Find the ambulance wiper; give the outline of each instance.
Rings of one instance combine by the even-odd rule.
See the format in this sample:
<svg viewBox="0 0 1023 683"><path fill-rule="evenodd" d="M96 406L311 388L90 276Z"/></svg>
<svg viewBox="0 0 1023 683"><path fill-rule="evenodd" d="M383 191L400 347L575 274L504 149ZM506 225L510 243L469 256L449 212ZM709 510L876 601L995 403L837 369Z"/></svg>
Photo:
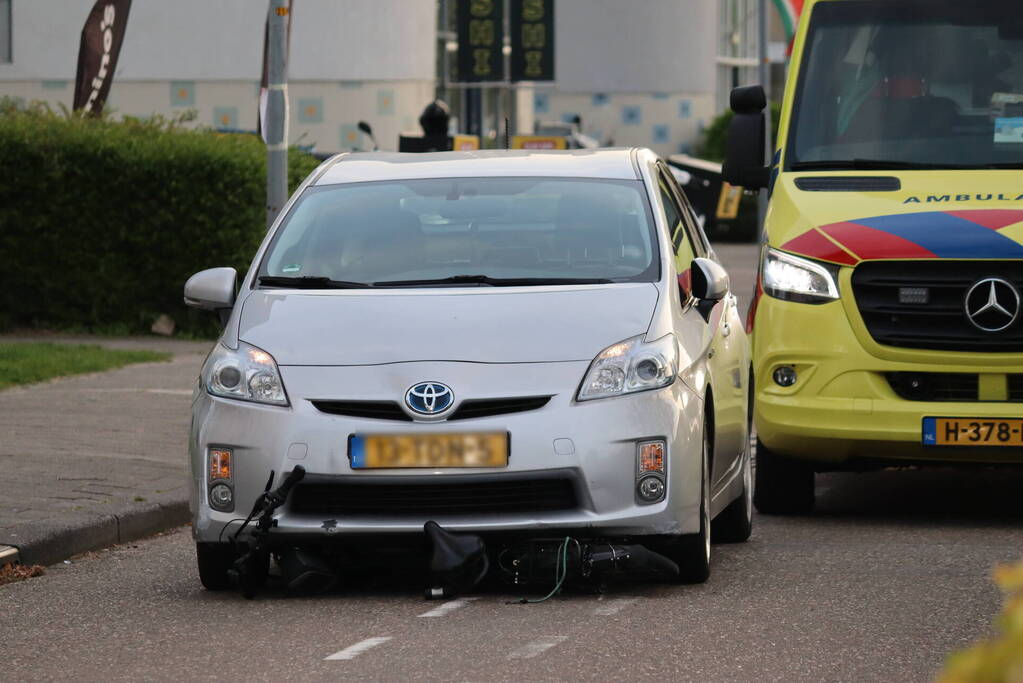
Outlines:
<svg viewBox="0 0 1023 683"><path fill-rule="evenodd" d="M976 168L980 167L959 164L914 162L894 160L877 160L856 158L857 159L793 162L790 168L795 171L832 170L931 170L954 169L958 170Z"/></svg>

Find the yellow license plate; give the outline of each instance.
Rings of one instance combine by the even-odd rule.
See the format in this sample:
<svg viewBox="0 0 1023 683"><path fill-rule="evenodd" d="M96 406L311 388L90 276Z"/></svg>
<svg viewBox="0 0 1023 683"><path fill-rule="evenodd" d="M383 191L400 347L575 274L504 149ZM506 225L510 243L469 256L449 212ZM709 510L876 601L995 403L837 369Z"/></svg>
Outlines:
<svg viewBox="0 0 1023 683"><path fill-rule="evenodd" d="M390 468L491 468L506 467L508 463L509 443L508 433L439 433L433 434L381 435L352 435L349 446L351 464L354 469Z"/></svg>
<svg viewBox="0 0 1023 683"><path fill-rule="evenodd" d="M1007 418L962 418L928 417L923 419L923 445L954 446L1023 446L1023 419Z"/></svg>

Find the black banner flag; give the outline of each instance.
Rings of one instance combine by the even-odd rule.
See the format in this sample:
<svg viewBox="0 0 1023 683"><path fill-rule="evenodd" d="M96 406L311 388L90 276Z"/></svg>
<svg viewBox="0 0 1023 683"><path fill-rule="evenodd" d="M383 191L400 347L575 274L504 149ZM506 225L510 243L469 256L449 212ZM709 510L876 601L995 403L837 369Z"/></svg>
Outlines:
<svg viewBox="0 0 1023 683"><path fill-rule="evenodd" d="M554 81L554 0L511 0L510 9L511 81Z"/></svg>
<svg viewBox="0 0 1023 683"><path fill-rule="evenodd" d="M504 77L503 41L504 37L504 0L458 0L456 21L458 41L458 82L502 81Z"/></svg>
<svg viewBox="0 0 1023 683"><path fill-rule="evenodd" d="M109 93L125 31L131 0L97 0L82 29L73 104L73 110L84 110L88 113L97 115L101 113Z"/></svg>

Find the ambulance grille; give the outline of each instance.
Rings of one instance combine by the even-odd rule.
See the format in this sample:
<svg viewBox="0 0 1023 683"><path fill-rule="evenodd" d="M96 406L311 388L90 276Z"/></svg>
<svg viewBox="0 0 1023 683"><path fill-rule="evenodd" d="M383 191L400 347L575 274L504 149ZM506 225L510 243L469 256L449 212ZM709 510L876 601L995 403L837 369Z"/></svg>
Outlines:
<svg viewBox="0 0 1023 683"><path fill-rule="evenodd" d="M1023 374L1010 374L1008 377L1008 392L1010 401L1023 401Z"/></svg>
<svg viewBox="0 0 1023 683"><path fill-rule="evenodd" d="M859 311L872 338L879 344L896 347L937 350L984 352L1023 352L1023 314L1005 331L992 333L982 331L971 324L965 312L964 303L967 292L972 285L985 278L998 277L1013 283L1018 290L1023 288L1023 261L958 261L937 259L925 261L879 261L860 264L852 275L853 292Z"/></svg>

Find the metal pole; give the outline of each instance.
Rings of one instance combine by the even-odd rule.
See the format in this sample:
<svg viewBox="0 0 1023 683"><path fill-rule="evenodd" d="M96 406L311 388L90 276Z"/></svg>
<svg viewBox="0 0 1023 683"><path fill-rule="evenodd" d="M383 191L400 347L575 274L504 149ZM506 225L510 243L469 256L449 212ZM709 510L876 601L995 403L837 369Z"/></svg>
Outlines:
<svg viewBox="0 0 1023 683"><path fill-rule="evenodd" d="M764 89L767 96L767 108L765 114L765 158L768 165L772 164L773 158L771 100L770 67L768 52L768 16L767 5L769 0L758 0L758 38L759 80ZM759 225L762 233L764 227L768 203L768 195L767 190L762 190L758 197L758 209Z"/></svg>
<svg viewBox="0 0 1023 683"><path fill-rule="evenodd" d="M271 0L269 9L267 49L268 75L266 114L267 169L267 231L288 199L288 136L287 43L290 0Z"/></svg>

